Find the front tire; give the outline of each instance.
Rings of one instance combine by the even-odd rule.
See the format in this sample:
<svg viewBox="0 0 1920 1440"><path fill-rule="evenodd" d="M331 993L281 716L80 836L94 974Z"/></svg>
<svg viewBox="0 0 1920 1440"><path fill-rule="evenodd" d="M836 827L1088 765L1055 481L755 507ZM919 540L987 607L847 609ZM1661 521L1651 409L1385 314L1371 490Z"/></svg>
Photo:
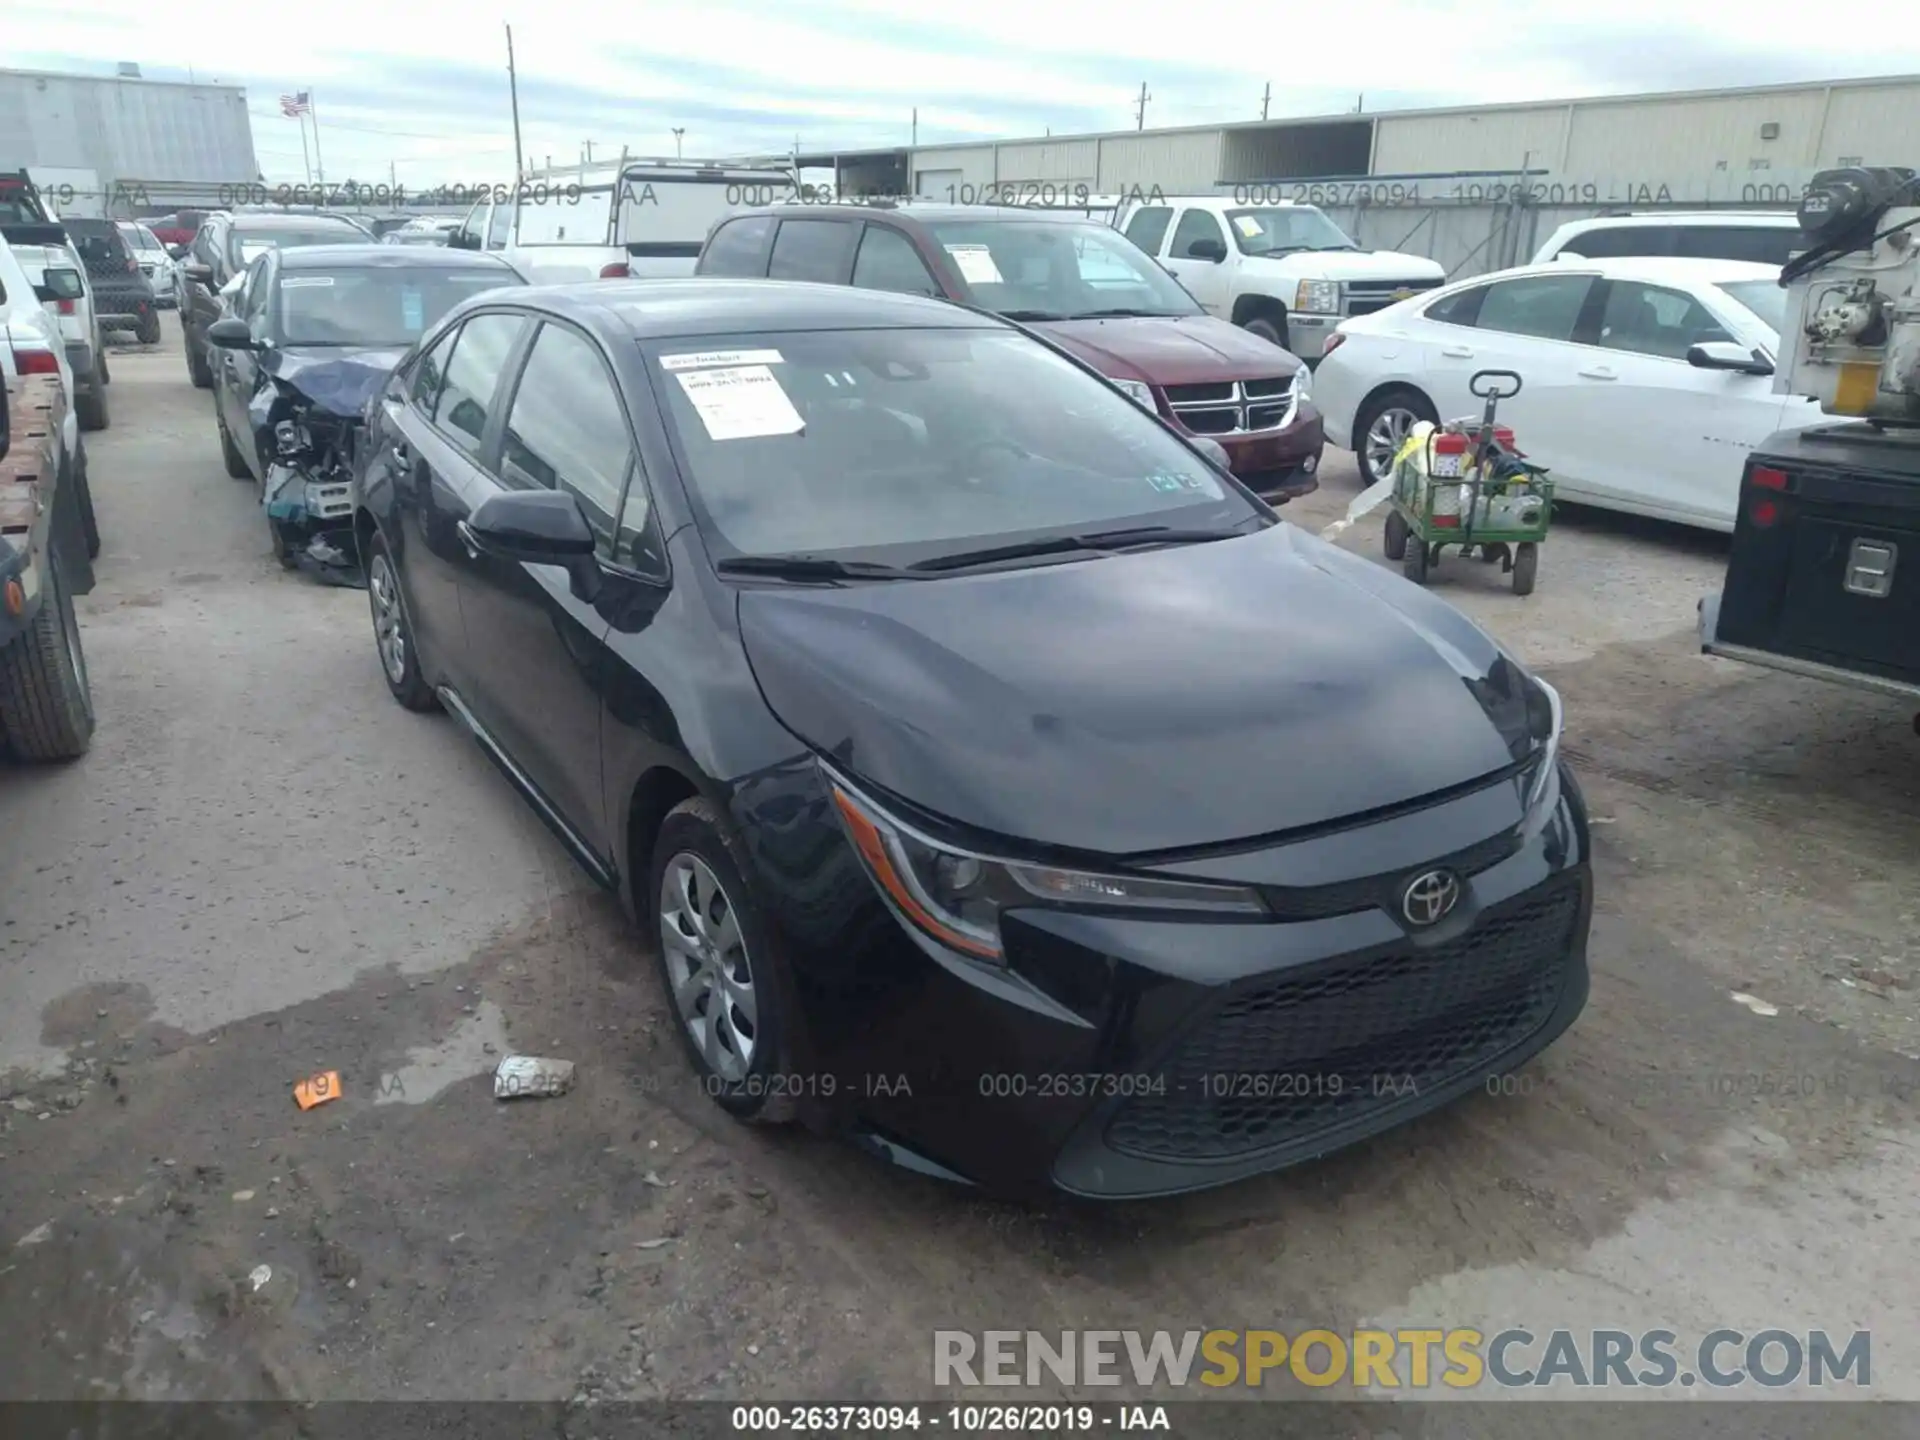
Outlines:
<svg viewBox="0 0 1920 1440"><path fill-rule="evenodd" d="M0 726L15 756L37 762L75 759L89 750L95 720L77 620L54 544L47 551L46 594L32 625L0 652Z"/></svg>
<svg viewBox="0 0 1920 1440"><path fill-rule="evenodd" d="M705 798L692 798L678 805L665 817L654 846L650 881L660 942L657 958L682 1041L710 1098L737 1120L776 1125L794 1117L794 1097L779 1086L787 1051L784 1019L776 983L773 941L745 877L744 850L736 832Z"/></svg>
<svg viewBox="0 0 1920 1440"><path fill-rule="evenodd" d="M220 443L223 463L228 477L238 480L253 480L253 475L232 437L223 415L216 408L216 422Z"/></svg>
<svg viewBox="0 0 1920 1440"><path fill-rule="evenodd" d="M106 382L104 374L97 370L84 389L77 395L75 409L79 428L86 432L97 432L108 428L110 419L104 386Z"/></svg>
<svg viewBox="0 0 1920 1440"><path fill-rule="evenodd" d="M191 383L196 389L212 389L214 381L210 365L203 351L197 347L189 333L185 343L187 366Z"/></svg>
<svg viewBox="0 0 1920 1440"><path fill-rule="evenodd" d="M1537 575L1538 561L1538 550L1536 542L1521 542L1513 554L1512 589L1515 596L1526 596L1533 592Z"/></svg>
<svg viewBox="0 0 1920 1440"><path fill-rule="evenodd" d="M1396 387L1382 392L1368 401L1355 420L1353 445L1365 482L1370 485L1386 479L1392 472L1394 458L1410 430L1420 422L1434 423L1438 415L1428 398L1412 388Z"/></svg>
<svg viewBox="0 0 1920 1440"><path fill-rule="evenodd" d="M396 569L384 541L376 535L368 548L368 594L379 660L391 696L403 707L421 714L440 709L438 698L421 671L417 647L406 612Z"/></svg>
<svg viewBox="0 0 1920 1440"><path fill-rule="evenodd" d="M1389 511L1384 527L1383 548L1386 558L1392 561L1402 561L1406 557L1410 531L1408 523L1396 508Z"/></svg>
<svg viewBox="0 0 1920 1440"><path fill-rule="evenodd" d="M1287 348L1288 332L1284 316L1277 320L1264 316L1257 316L1246 321L1242 327L1250 333L1258 336L1283 349Z"/></svg>

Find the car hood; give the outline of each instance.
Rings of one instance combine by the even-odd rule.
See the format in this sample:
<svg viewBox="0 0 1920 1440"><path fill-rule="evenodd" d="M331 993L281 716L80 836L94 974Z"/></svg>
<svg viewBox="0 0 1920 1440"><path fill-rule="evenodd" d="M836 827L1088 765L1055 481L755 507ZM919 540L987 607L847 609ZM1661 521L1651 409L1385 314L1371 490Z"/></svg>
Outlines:
<svg viewBox="0 0 1920 1440"><path fill-rule="evenodd" d="M1109 377L1140 380L1158 385L1204 383L1291 375L1301 367L1296 357L1244 329L1209 315L1184 317L1120 318L1042 322L1033 326Z"/></svg>
<svg viewBox="0 0 1920 1440"><path fill-rule="evenodd" d="M408 350L404 347L355 349L335 347L281 347L262 357L260 368L325 411L344 417L359 417L368 401L378 393Z"/></svg>
<svg viewBox="0 0 1920 1440"><path fill-rule="evenodd" d="M1289 276L1299 279L1328 279L1340 281L1401 280L1443 280L1446 274L1445 268L1431 259L1392 251L1328 251L1324 252L1295 252L1281 256L1249 257L1255 273L1270 268L1276 271L1283 268Z"/></svg>
<svg viewBox="0 0 1920 1440"><path fill-rule="evenodd" d="M1284 523L1237 539L1017 570L833 588L752 587L739 592L739 621L746 653L769 707L792 732L853 775L959 824L1032 845L1118 855L1143 855L1278 835L1396 805L1503 770L1517 755L1489 696L1516 692L1520 673L1485 634L1444 601Z"/></svg>

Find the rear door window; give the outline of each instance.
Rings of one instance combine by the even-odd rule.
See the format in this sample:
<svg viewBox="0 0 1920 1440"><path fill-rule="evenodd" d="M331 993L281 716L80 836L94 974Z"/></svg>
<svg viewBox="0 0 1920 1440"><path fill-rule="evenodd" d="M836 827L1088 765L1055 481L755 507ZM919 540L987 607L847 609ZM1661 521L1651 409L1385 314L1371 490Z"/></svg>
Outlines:
<svg viewBox="0 0 1920 1440"><path fill-rule="evenodd" d="M1798 228L1742 226L1691 226L1678 228L1675 254L1686 257L1744 261L1783 266L1802 243Z"/></svg>
<svg viewBox="0 0 1920 1440"><path fill-rule="evenodd" d="M1620 225L1597 228L1577 234L1563 244L1560 252L1592 259L1669 256L1674 253L1676 227L1665 225Z"/></svg>
<svg viewBox="0 0 1920 1440"><path fill-rule="evenodd" d="M1129 219L1124 232L1127 238L1149 255L1158 255L1173 214L1172 207L1143 207Z"/></svg>
<svg viewBox="0 0 1920 1440"><path fill-rule="evenodd" d="M431 416L444 379L446 363L451 354L458 328L451 329L426 352L415 365L408 389L409 396L425 415Z"/></svg>
<svg viewBox="0 0 1920 1440"><path fill-rule="evenodd" d="M1478 329L1559 341L1572 341L1577 323L1592 283L1591 275L1535 275L1489 284L1476 317Z"/></svg>
<svg viewBox="0 0 1920 1440"><path fill-rule="evenodd" d="M1183 213L1175 230L1169 259L1203 258L1193 254L1193 245L1202 242L1215 242L1223 251L1226 247L1225 233L1218 219L1208 210L1189 208Z"/></svg>
<svg viewBox="0 0 1920 1440"><path fill-rule="evenodd" d="M699 260L698 273L722 277L757 278L765 275L767 241L774 224L773 216L757 215L732 220L724 224L713 234Z"/></svg>
<svg viewBox="0 0 1920 1440"><path fill-rule="evenodd" d="M454 445L478 459L502 373L524 326L524 318L516 314L492 313L473 316L461 329L445 371L445 381L433 410L432 420Z"/></svg>
<svg viewBox="0 0 1920 1440"><path fill-rule="evenodd" d="M768 273L769 278L837 284L846 284L856 228L852 223L839 221L787 220L782 222L776 235Z"/></svg>
<svg viewBox="0 0 1920 1440"><path fill-rule="evenodd" d="M1683 361L1691 345L1727 341L1733 338L1697 299L1679 290L1636 282L1611 281L1602 311L1597 343L1604 348Z"/></svg>

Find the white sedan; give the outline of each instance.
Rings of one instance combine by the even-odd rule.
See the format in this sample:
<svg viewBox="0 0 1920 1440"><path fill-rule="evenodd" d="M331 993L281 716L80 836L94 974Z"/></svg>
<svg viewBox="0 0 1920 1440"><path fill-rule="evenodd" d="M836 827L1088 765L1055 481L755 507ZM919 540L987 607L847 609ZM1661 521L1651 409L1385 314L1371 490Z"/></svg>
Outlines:
<svg viewBox="0 0 1920 1440"><path fill-rule="evenodd" d="M1383 479L1404 434L1418 421L1477 416L1484 405L1467 390L1472 373L1490 368L1515 370L1524 378L1521 393L1498 408L1527 457L1549 468L1560 496L1572 501L1731 532L1746 453L1773 432L1818 424L1824 417L1815 401L1774 393L1773 365L1785 309L1778 268L1755 263L1671 258L1624 258L1523 267L1474 278L1341 323L1315 376L1314 390L1330 442L1354 450L1368 481Z"/></svg>

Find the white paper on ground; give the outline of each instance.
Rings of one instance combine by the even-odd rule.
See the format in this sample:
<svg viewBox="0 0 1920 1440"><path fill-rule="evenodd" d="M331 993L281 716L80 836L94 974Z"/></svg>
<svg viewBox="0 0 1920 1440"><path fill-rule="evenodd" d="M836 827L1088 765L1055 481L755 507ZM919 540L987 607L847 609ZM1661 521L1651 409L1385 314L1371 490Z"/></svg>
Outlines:
<svg viewBox="0 0 1920 1440"><path fill-rule="evenodd" d="M944 247L952 258L966 281L971 284L1003 284L1003 278L996 266L989 248L981 244L950 244Z"/></svg>
<svg viewBox="0 0 1920 1440"><path fill-rule="evenodd" d="M716 441L792 434L804 430L805 422L773 374L764 364L740 367L676 372L676 377L699 414L710 437Z"/></svg>
<svg viewBox="0 0 1920 1440"><path fill-rule="evenodd" d="M706 368L729 367L783 363L783 358L779 351L771 349L686 353L662 356L660 362L662 369L669 372Z"/></svg>

